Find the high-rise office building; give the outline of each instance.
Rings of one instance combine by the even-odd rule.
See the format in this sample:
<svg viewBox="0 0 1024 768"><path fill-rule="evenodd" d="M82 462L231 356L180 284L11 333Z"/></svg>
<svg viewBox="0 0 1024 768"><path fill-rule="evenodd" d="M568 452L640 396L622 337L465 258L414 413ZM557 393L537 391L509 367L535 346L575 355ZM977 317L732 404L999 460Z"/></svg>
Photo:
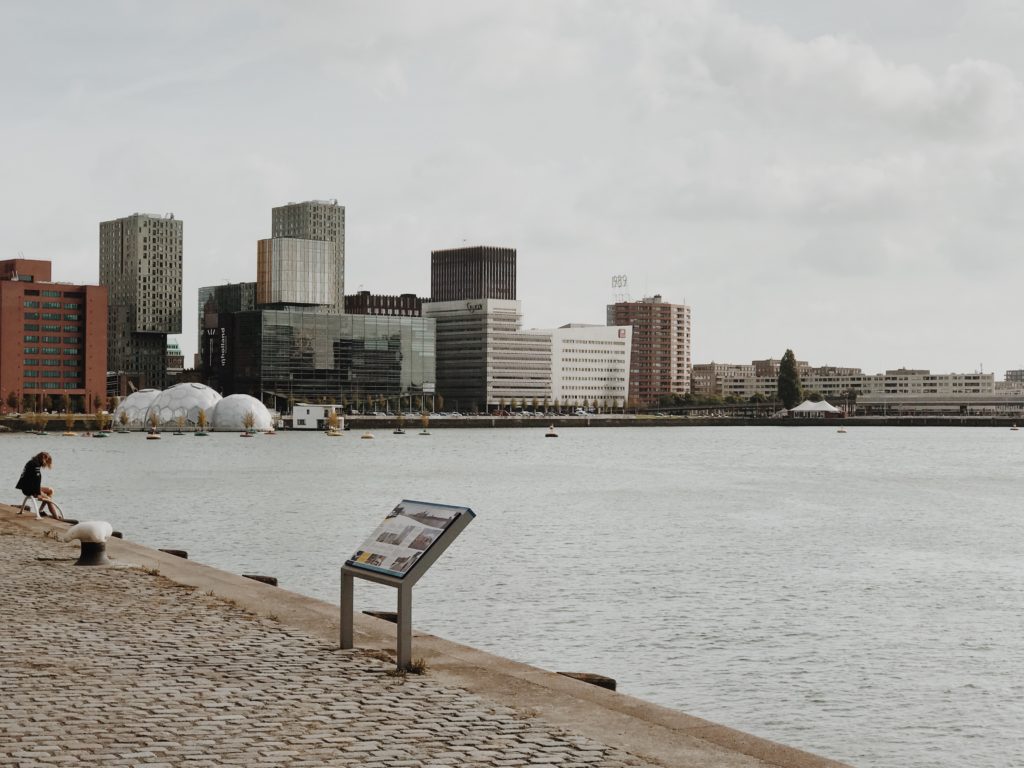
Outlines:
<svg viewBox="0 0 1024 768"><path fill-rule="evenodd" d="M633 327L630 377L629 400L641 404L656 404L661 396L682 395L690 391L691 359L691 322L690 306L665 303L659 294L633 302L620 302L607 306L607 324L619 326L628 325Z"/></svg>
<svg viewBox="0 0 1024 768"><path fill-rule="evenodd" d="M0 261L0 396L4 401L17 399L16 409L32 409L62 406L64 396L68 396L72 410L89 412L106 399L107 291L104 287L52 282L50 261L17 259Z"/></svg>
<svg viewBox="0 0 1024 768"><path fill-rule="evenodd" d="M511 248L484 246L474 246L431 251L431 300L437 302L477 299L516 300L516 250Z"/></svg>
<svg viewBox="0 0 1024 768"><path fill-rule="evenodd" d="M443 396L446 407L467 411L492 411L503 402L509 407L514 399L521 404L551 399L551 331L522 331L520 301L481 299L465 301L431 302L423 304L423 316L436 320L437 392Z"/></svg>
<svg viewBox="0 0 1024 768"><path fill-rule="evenodd" d="M319 305L328 313L344 314L345 234L345 208L335 200L328 201L312 200L272 208L272 239L259 242L258 281L261 274L268 291L266 300L258 299L259 303L281 307L298 304ZM287 245L278 243L280 239L321 242L328 245L322 247L298 244Z"/></svg>
<svg viewBox="0 0 1024 768"><path fill-rule="evenodd" d="M100 223L100 284L108 288L108 370L119 376L118 394L127 394L127 382L138 388L163 388L167 385L166 360L167 335L180 333L182 325L182 245L183 223L172 214L164 215L136 213L130 216Z"/></svg>
<svg viewBox="0 0 1024 768"><path fill-rule="evenodd" d="M453 406L466 410L492 410L502 402L542 400L550 396L551 374L551 334L521 331L521 305L516 299L516 250L512 248L474 246L431 251L431 300L422 306L423 316L436 319L438 392Z"/></svg>

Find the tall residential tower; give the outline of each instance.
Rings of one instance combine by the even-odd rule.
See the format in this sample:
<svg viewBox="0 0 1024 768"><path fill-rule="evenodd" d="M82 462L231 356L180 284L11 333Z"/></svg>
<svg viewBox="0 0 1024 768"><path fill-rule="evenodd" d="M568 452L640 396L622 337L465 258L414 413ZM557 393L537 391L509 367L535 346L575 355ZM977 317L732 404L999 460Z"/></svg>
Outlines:
<svg viewBox="0 0 1024 768"><path fill-rule="evenodd" d="M167 384L166 360L167 334L180 334L182 327L182 244L183 222L172 214L163 215L135 213L130 216L100 223L100 284L108 288L108 371L118 374L121 382L119 394L125 394L128 380L136 387L164 388Z"/></svg>
<svg viewBox="0 0 1024 768"><path fill-rule="evenodd" d="M691 361L691 315L689 306L665 303L659 294L634 302L620 302L607 306L607 325L632 326L632 349L630 365L629 400L641 404L657 404L661 396L682 395L690 391Z"/></svg>

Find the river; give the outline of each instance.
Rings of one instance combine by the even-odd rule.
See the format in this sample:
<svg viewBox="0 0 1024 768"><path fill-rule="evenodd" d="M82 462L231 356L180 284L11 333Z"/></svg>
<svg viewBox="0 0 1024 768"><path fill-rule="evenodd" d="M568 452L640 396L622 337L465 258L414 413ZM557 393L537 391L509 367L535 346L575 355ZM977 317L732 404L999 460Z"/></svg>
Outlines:
<svg viewBox="0 0 1024 768"><path fill-rule="evenodd" d="M832 758L875 768L992 767L1024 764L1024 522L1021 511L1024 433L1005 429L852 427L843 435L828 427L566 428L550 440L538 429L435 429L430 437L379 430L375 440L294 433L243 439L233 434L171 436L148 442L140 433L97 439L9 434L0 443L12 490L23 463L39 449L53 453L54 469L44 474L69 518L108 520L128 537L151 546L187 549L191 558L229 571L275 575L285 588L337 603L338 567L401 498L471 506L478 516L415 588L416 628L547 669L598 672L618 679L620 691ZM395 591L359 582L355 607L394 610Z"/></svg>

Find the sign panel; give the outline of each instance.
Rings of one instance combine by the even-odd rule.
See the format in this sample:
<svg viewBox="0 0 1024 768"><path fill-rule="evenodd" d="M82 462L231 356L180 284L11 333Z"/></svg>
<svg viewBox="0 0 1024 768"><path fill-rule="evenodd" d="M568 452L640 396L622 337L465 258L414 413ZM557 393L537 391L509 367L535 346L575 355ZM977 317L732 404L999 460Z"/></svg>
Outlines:
<svg viewBox="0 0 1024 768"><path fill-rule="evenodd" d="M407 575L412 568L441 537L451 524L463 514L475 515L468 507L460 507L408 500L402 500L345 564L401 578Z"/></svg>

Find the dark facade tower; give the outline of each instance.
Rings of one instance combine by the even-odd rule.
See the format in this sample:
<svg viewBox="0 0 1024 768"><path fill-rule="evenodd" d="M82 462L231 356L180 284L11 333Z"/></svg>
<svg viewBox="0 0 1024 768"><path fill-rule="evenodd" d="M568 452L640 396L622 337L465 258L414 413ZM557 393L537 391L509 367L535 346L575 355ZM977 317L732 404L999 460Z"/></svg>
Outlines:
<svg viewBox="0 0 1024 768"><path fill-rule="evenodd" d="M438 302L472 299L493 299L516 300L516 249L510 248L483 246L468 247L431 251L431 301Z"/></svg>

